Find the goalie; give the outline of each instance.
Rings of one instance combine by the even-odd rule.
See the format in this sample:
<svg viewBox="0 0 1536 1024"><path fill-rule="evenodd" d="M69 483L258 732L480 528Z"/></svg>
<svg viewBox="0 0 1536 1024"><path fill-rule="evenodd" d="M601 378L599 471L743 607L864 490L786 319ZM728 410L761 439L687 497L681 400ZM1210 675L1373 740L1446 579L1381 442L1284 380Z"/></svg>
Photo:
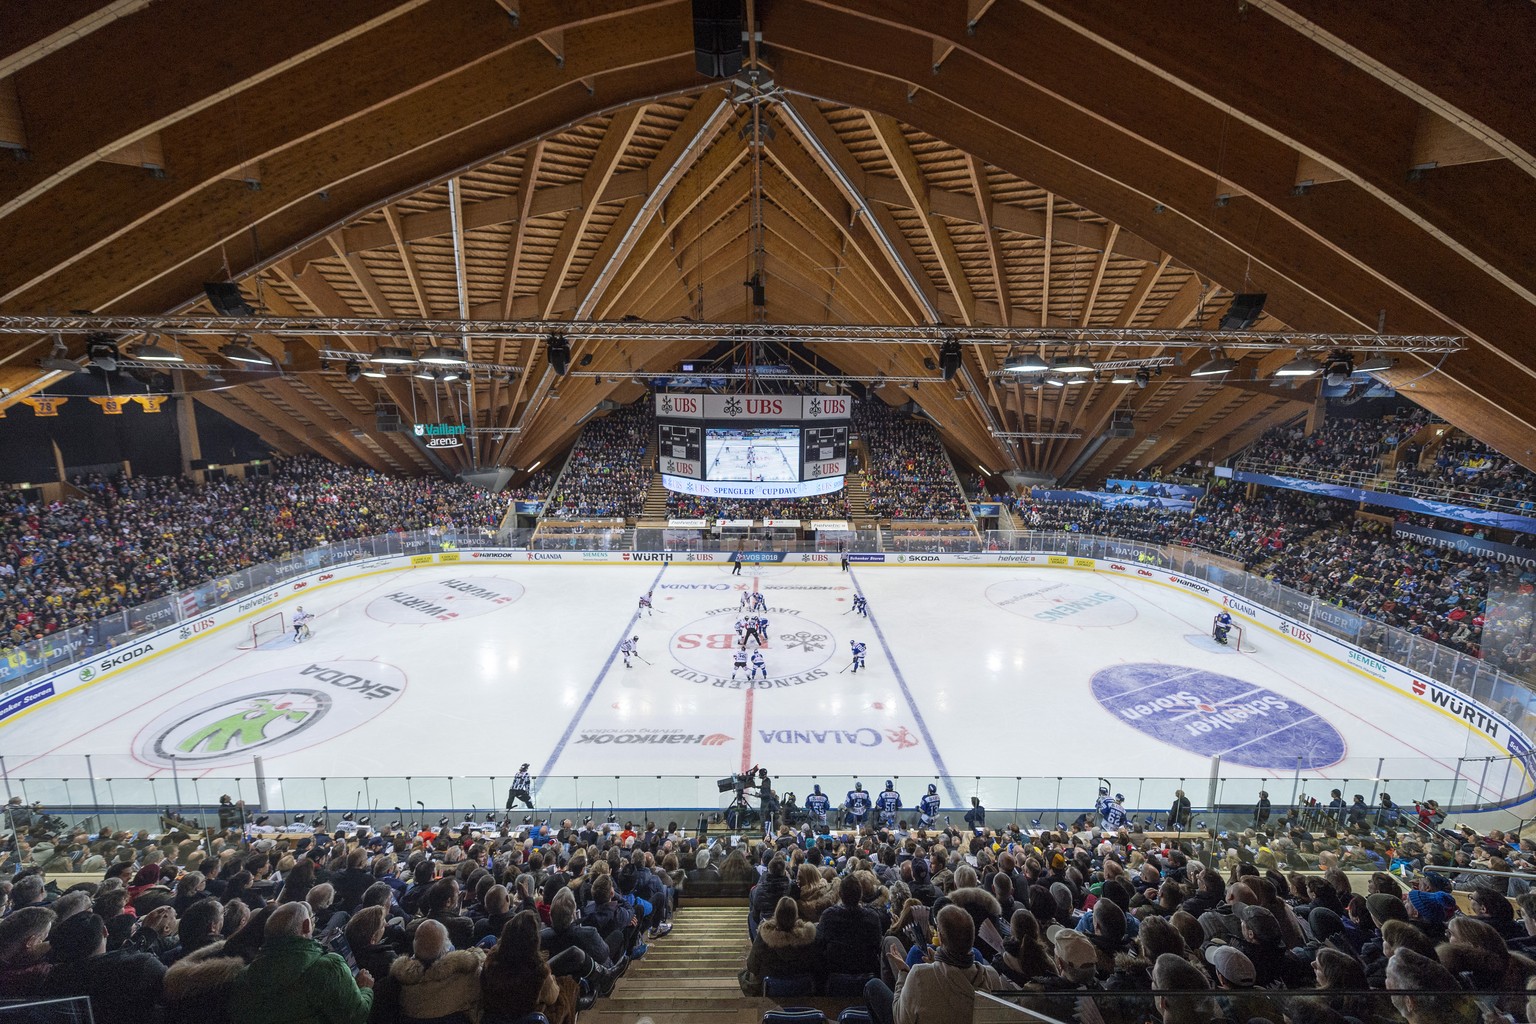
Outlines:
<svg viewBox="0 0 1536 1024"><path fill-rule="evenodd" d="M1229 636L1233 623L1230 613L1224 611L1217 615L1213 627L1212 638L1219 644L1224 646L1228 645Z"/></svg>
<svg viewBox="0 0 1536 1024"><path fill-rule="evenodd" d="M308 623L314 618L313 614L305 611L303 607L299 605L296 609L292 619L294 634L294 643L300 643L311 638L312 634Z"/></svg>

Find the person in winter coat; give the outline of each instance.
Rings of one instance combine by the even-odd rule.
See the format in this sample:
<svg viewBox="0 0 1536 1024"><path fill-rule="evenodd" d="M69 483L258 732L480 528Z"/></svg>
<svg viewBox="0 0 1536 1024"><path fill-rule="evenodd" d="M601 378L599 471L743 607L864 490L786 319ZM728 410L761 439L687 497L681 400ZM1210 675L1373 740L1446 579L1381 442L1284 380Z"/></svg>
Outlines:
<svg viewBox="0 0 1536 1024"><path fill-rule="evenodd" d="M311 937L314 924L309 905L301 901L280 905L266 921L264 941L259 955L235 980L230 1003L232 1024L363 1024L367 1019L373 1002L373 977L368 971L360 971L354 980L345 961L337 954L327 952Z"/></svg>
<svg viewBox="0 0 1536 1024"><path fill-rule="evenodd" d="M422 921L415 931L412 956L400 956L390 967L387 984L380 986L379 1002L370 1019L377 1024L402 1024L443 1019L479 1021L481 1014L480 973L486 953L478 947L455 950L449 940L447 928L437 920Z"/></svg>
<svg viewBox="0 0 1536 1024"><path fill-rule="evenodd" d="M387 914L383 907L375 905L359 909L349 920L344 931L347 942L357 966L367 970L377 978L384 978L398 955L398 948L387 939L388 927Z"/></svg>
<svg viewBox="0 0 1536 1024"><path fill-rule="evenodd" d="M984 922L990 921L1001 937L1007 921L1002 917L1000 904L992 894L977 886L976 872L967 865L962 865L955 873L957 888L935 902L934 909L938 911L947 905L955 905L966 911L972 920L973 927L979 937ZM993 947L978 937L978 948L987 961L1002 952L1001 947Z"/></svg>
<svg viewBox="0 0 1536 1024"><path fill-rule="evenodd" d="M817 928L809 922L800 919L797 902L786 895L780 899L772 916L761 922L747 959L747 974L752 988L760 995L764 978L788 978L810 976L817 973L819 961L816 950Z"/></svg>
<svg viewBox="0 0 1536 1024"><path fill-rule="evenodd" d="M107 951L107 929L102 919L93 913L81 913L63 921L53 931L51 943L55 964L39 992L41 998L85 996L90 999L93 1019L104 1024L136 1024L145 1019L145 1011L160 1001L165 967L155 956L130 950Z"/></svg>
<svg viewBox="0 0 1536 1024"><path fill-rule="evenodd" d="M818 921L824 910L834 902L835 898L830 884L823 879L819 869L808 862L802 864L799 869L796 899L800 918L813 924Z"/></svg>
<svg viewBox="0 0 1536 1024"><path fill-rule="evenodd" d="M877 975L880 969L879 961L882 936L880 916L862 903L863 890L858 880L850 876L842 879L839 888L839 902L823 911L815 927L815 946L822 974Z"/></svg>
<svg viewBox="0 0 1536 1024"><path fill-rule="evenodd" d="M56 916L53 911L43 907L32 906L13 910L0 923L0 998L21 999L34 997L53 966L48 962L48 937Z"/></svg>
<svg viewBox="0 0 1536 1024"><path fill-rule="evenodd" d="M1034 977L1055 973L1050 951L1043 942L1038 920L1029 909L1020 908L1013 913L1002 953L992 959L992 966L1013 987L1021 986Z"/></svg>
<svg viewBox="0 0 1536 1024"><path fill-rule="evenodd" d="M270 912L258 911L250 916L243 926L222 942L204 947L184 957L168 969L163 980L164 1024L227 1024L230 1020L230 999L235 980L241 972L259 953L264 941L265 922Z"/></svg>
<svg viewBox="0 0 1536 1024"><path fill-rule="evenodd" d="M779 900L789 895L791 886L786 862L782 856L776 855L769 861L764 876L753 889L749 912L749 933L754 939L760 922L774 914Z"/></svg>
<svg viewBox="0 0 1536 1024"><path fill-rule="evenodd" d="M482 1019L485 1024L500 1024L517 1020L533 1012L543 1012L553 1024L571 1024L575 1017L576 993L579 987L574 978L556 979L540 950L539 937L540 927L538 915L531 911L522 911L508 923L481 970L481 1003L487 1010Z"/></svg>
<svg viewBox="0 0 1536 1024"><path fill-rule="evenodd" d="M908 968L898 949L893 947L890 958L898 976L894 992L878 979L870 980L865 991L866 1003L876 1024L917 1024L930 1021L965 1021L973 1017L976 990L997 991L1004 987L995 969L974 963L975 930L969 914L955 905L940 909L936 916L940 947L934 959Z"/></svg>

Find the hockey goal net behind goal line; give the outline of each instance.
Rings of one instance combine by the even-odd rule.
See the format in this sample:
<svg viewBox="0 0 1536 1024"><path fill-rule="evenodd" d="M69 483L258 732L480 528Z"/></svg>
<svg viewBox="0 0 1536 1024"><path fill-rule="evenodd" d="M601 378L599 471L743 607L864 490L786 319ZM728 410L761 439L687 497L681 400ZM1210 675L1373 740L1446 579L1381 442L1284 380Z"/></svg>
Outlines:
<svg viewBox="0 0 1536 1024"><path fill-rule="evenodd" d="M273 641L281 639L286 636L286 625L284 614L279 611L258 618L247 624L247 632L237 647L242 650L253 650Z"/></svg>
<svg viewBox="0 0 1536 1024"><path fill-rule="evenodd" d="M1256 650L1248 636L1248 632L1245 626L1234 619L1229 628L1228 639L1228 646L1233 649L1245 653L1251 653ZM1211 634L1214 638L1219 614L1212 617Z"/></svg>

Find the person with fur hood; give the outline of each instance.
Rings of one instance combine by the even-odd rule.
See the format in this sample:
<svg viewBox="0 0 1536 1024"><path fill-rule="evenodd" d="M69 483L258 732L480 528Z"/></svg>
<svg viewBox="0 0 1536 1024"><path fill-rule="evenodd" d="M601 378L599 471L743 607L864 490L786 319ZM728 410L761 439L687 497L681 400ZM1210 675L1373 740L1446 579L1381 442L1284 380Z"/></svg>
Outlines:
<svg viewBox="0 0 1536 1024"><path fill-rule="evenodd" d="M226 1024L230 1020L229 1003L234 981L247 964L254 960L264 940L265 920L271 911L264 909L253 913L239 930L223 941L204 946L180 959L168 969L163 979L162 998L164 1005L163 1024Z"/></svg>
<svg viewBox="0 0 1536 1024"><path fill-rule="evenodd" d="M782 978L810 976L817 973L820 959L815 951L816 929L814 925L800 918L798 903L786 895L776 903L773 915L760 923L747 960L745 975L742 980L743 990L751 995L762 995L762 980L767 977Z"/></svg>
<svg viewBox="0 0 1536 1024"><path fill-rule="evenodd" d="M814 925L820 918L823 911L834 903L836 898L832 888L817 867L807 862L801 864L798 874L796 899L800 918Z"/></svg>
<svg viewBox="0 0 1536 1024"><path fill-rule="evenodd" d="M456 950L450 942L447 928L438 920L426 919L417 926L413 939L413 956L399 956L391 966L387 982L381 986L371 1024L423 1021L460 1015L472 1022L479 1022L481 1015L480 973L486 954L480 947Z"/></svg>
<svg viewBox="0 0 1536 1024"><path fill-rule="evenodd" d="M765 873L752 891L749 913L749 932L754 938L760 923L775 914L779 900L789 895L791 888L787 865L783 856L775 853L769 861Z"/></svg>
<svg viewBox="0 0 1536 1024"><path fill-rule="evenodd" d="M977 935L977 947L988 962L1002 951L1000 946L994 947L980 936L983 922L991 921L999 936L1005 934L1007 921L1002 917L1000 902L990 892L979 887L977 873L968 865L962 864L952 873L957 887L936 901L932 910L936 913L947 905L957 906L970 916Z"/></svg>

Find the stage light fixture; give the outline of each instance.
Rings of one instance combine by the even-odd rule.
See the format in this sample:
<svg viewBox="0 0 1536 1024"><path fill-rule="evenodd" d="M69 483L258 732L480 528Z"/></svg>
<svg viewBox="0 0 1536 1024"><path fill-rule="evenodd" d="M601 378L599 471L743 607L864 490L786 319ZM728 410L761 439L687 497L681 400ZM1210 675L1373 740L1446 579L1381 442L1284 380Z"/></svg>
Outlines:
<svg viewBox="0 0 1536 1024"><path fill-rule="evenodd" d="M1382 355L1374 355L1367 357L1353 368L1353 374L1359 375L1380 372L1391 369L1395 363L1390 356Z"/></svg>
<svg viewBox="0 0 1536 1024"><path fill-rule="evenodd" d="M1094 371L1094 365L1086 359L1078 356L1062 356L1056 358L1053 362L1051 369L1058 373L1075 374L1090 373Z"/></svg>
<svg viewBox="0 0 1536 1024"><path fill-rule="evenodd" d="M409 348L398 346L380 345L370 358L371 362L383 365L409 365L417 362Z"/></svg>
<svg viewBox="0 0 1536 1024"><path fill-rule="evenodd" d="M107 373L115 372L118 368L119 351L118 343L108 337L94 335L87 338L88 365Z"/></svg>
<svg viewBox="0 0 1536 1024"><path fill-rule="evenodd" d="M1342 387L1350 383L1354 370L1354 358L1349 352L1335 352L1329 358L1324 373L1325 383L1332 387Z"/></svg>
<svg viewBox="0 0 1536 1024"><path fill-rule="evenodd" d="M1219 348L1212 348L1211 353L1211 358L1191 371L1191 377L1223 376L1231 372L1236 364Z"/></svg>
<svg viewBox="0 0 1536 1024"><path fill-rule="evenodd" d="M546 338L547 357L551 367L557 375L563 376L569 371L570 353L569 343L563 335L551 334Z"/></svg>
<svg viewBox="0 0 1536 1024"><path fill-rule="evenodd" d="M61 337L56 337L49 355L38 361L39 367L46 370L70 373L78 372L81 368L79 364L68 358L68 347Z"/></svg>
<svg viewBox="0 0 1536 1024"><path fill-rule="evenodd" d="M267 357L250 345L250 339L244 335L238 335L220 349L220 356L232 362L262 365L271 365Z"/></svg>
<svg viewBox="0 0 1536 1024"><path fill-rule="evenodd" d="M360 376L372 379L386 379L388 375L385 370L369 366L365 366L360 369Z"/></svg>
<svg viewBox="0 0 1536 1024"><path fill-rule="evenodd" d="M361 377L361 366L356 360L349 360L345 367L345 379L349 382L355 382Z"/></svg>
<svg viewBox="0 0 1536 1024"><path fill-rule="evenodd" d="M1038 355L1032 352L1025 352L1010 358L1005 362L1004 369L1012 373L1025 374L1042 373L1051 368Z"/></svg>
<svg viewBox="0 0 1536 1024"><path fill-rule="evenodd" d="M1144 389L1148 386L1151 376L1149 369L1145 367L1140 367L1136 372L1134 378L1135 386L1139 389Z"/></svg>
<svg viewBox="0 0 1536 1024"><path fill-rule="evenodd" d="M184 358L176 349L164 347L158 341L150 340L137 345L133 351L132 357L141 361L154 362L183 362Z"/></svg>
<svg viewBox="0 0 1536 1024"><path fill-rule="evenodd" d="M432 345L423 351L418 361L434 365L462 365L468 362L462 350L447 346L438 345Z"/></svg>
<svg viewBox="0 0 1536 1024"><path fill-rule="evenodd" d="M1274 377L1312 377L1321 371L1321 366L1317 361L1302 354L1274 371Z"/></svg>

